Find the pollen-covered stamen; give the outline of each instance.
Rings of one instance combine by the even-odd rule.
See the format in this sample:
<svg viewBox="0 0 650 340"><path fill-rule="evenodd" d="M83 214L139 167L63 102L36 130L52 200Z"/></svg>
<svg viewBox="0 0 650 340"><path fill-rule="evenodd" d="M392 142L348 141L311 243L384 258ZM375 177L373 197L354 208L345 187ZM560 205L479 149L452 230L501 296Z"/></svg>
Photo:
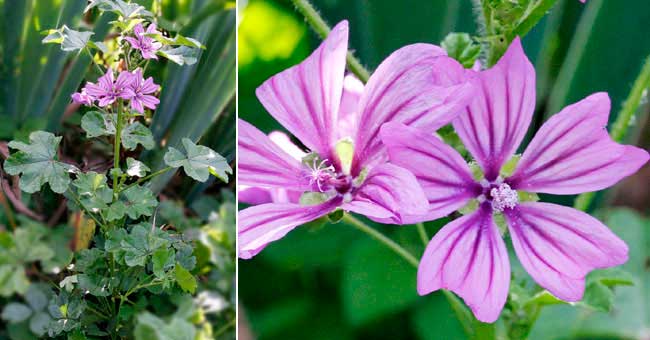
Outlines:
<svg viewBox="0 0 650 340"><path fill-rule="evenodd" d="M316 189L320 192L325 192L331 189L331 183L336 177L336 170L332 165L328 165L328 159L321 160L319 163L318 159L314 159L309 169L309 173L305 176L309 179L309 185L316 190Z"/></svg>
<svg viewBox="0 0 650 340"><path fill-rule="evenodd" d="M503 212L507 208L511 209L515 207L519 201L518 195L517 191L513 190L507 183L502 183L497 186L499 187L494 187L490 190L489 195L491 198L492 207L494 211L499 212Z"/></svg>

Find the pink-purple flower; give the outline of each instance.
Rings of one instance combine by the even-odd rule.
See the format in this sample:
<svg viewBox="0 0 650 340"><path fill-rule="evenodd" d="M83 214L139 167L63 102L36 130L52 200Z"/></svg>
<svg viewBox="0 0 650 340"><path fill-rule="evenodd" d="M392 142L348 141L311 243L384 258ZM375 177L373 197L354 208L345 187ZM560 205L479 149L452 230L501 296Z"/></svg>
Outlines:
<svg viewBox="0 0 650 340"><path fill-rule="evenodd" d="M83 88L80 92L74 93L71 96L74 103L85 105L87 106L91 106L95 100L95 98L89 95L88 94L85 88Z"/></svg>
<svg viewBox="0 0 650 340"><path fill-rule="evenodd" d="M278 188L302 193L306 199L299 203L270 203L257 205L241 211L239 215L238 252L240 258L251 258L271 242L280 239L295 227L323 216L339 208L364 215L374 220L402 224L404 216L422 214L426 209L426 199L414 176L403 168L386 162L388 157L379 137L380 126L386 122L395 121L433 130L450 122L468 102L472 87L466 78L467 73L460 64L448 57L440 47L427 44L414 44L396 51L383 62L373 74L364 88L352 117L341 108L348 38L348 25L346 21L338 24L319 48L303 62L272 77L257 89L257 96L268 111L277 120L311 151L301 162L285 152L254 126L242 120L239 121L239 184L257 188Z"/></svg>
<svg viewBox="0 0 650 340"><path fill-rule="evenodd" d="M114 75L112 70L108 69L105 75L99 78L97 84L89 82L86 85L81 91L73 94L72 98L75 103L91 106L96 100L101 108L111 105L118 99L129 100L131 108L140 113L144 112L145 107L154 110L159 103L159 99L153 95L159 89L159 85L155 84L152 77L145 79L143 78L142 69L139 68L132 72L124 71L119 73L117 80L114 80Z"/></svg>
<svg viewBox="0 0 650 340"><path fill-rule="evenodd" d="M548 203L525 201L521 192L556 194L576 194L604 189L635 172L648 161L649 154L641 149L616 143L610 138L606 129L610 107L609 97L604 93L597 93L565 108L546 122L533 138L512 171L503 166L512 159L530 124L535 104L535 73L517 37L499 63L492 68L478 73L476 94L466 109L452 124L484 175L477 180L461 155L430 132L396 123L383 125L381 133L393 163L409 170L417 177L429 200L429 212L422 216L408 216L402 221L411 222L431 220L444 216L474 201L477 207L475 211L453 221L441 229L429 243L421 260L418 272L418 292L423 295L439 289L449 289L463 298L479 320L490 323L497 319L507 299L510 280L510 267L507 250L494 216L500 215L504 218L516 253L522 265L538 284L563 301L577 301L583 297L585 275L594 269L615 266L626 262L628 255L627 245L597 219L575 209Z"/></svg>
<svg viewBox="0 0 650 340"><path fill-rule="evenodd" d="M131 73L131 79L127 89L126 87L127 96L130 101L131 108L140 113L144 113L144 107L154 110L159 103L159 99L153 95L159 89L159 85L155 84L152 77L147 78L146 80L143 78L142 69L139 68Z"/></svg>
<svg viewBox="0 0 650 340"><path fill-rule="evenodd" d="M118 99L129 99L129 93L127 89L131 82L131 73L122 71L115 80L113 71L109 68L103 76L99 78L96 84L94 83L88 82L78 98L81 98L81 94L85 89L86 96L98 101L98 106L103 107L109 106ZM73 93L73 100L75 96Z"/></svg>
<svg viewBox="0 0 650 340"><path fill-rule="evenodd" d="M157 34L161 33L156 30L156 23L150 23L145 32L142 24L138 24L133 28L134 37L128 36L124 38L130 43L131 47L140 51L143 58L146 59L158 59L156 53L162 46L162 44L146 34Z"/></svg>

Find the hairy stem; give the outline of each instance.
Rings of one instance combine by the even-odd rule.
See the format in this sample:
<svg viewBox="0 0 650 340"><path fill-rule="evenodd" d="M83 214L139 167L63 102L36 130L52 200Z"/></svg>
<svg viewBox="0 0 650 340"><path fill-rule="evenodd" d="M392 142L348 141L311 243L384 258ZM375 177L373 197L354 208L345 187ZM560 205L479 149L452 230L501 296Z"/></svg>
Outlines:
<svg viewBox="0 0 650 340"><path fill-rule="evenodd" d="M637 77L629 94L617 116L616 120L613 125L610 135L615 142L622 142L627 132L633 117L641 104L645 92L650 86L650 56L647 57L639 75ZM589 207L595 197L596 192L588 192L578 196L574 203L574 207L579 210L586 211Z"/></svg>
<svg viewBox="0 0 650 340"><path fill-rule="evenodd" d="M328 36L331 30L328 25L313 6L308 0L291 0L296 8L305 18L310 27L315 31L318 36L324 39ZM370 73L354 55L349 51L346 58L349 70L356 75L356 77L364 83L368 81Z"/></svg>

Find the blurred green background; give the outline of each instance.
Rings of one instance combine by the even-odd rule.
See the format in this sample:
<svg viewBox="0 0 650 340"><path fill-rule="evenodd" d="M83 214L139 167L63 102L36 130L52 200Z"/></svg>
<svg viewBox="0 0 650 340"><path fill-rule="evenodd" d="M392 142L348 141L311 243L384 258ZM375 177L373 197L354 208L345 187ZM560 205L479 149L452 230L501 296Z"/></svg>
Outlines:
<svg viewBox="0 0 650 340"><path fill-rule="evenodd" d="M444 297L439 292L420 298L415 291L415 270L381 245L342 223L317 228L298 228L283 239L272 244L252 260L239 260L240 335L268 339L465 339L460 326ZM566 105L597 91L607 91L612 99L612 122L650 50L650 1L589 0L585 6L576 0L560 0L554 9L523 39L526 52L537 69L538 109L528 137L551 115ZM617 288L612 313L597 312L568 306L545 307L529 339L647 339L650 334L650 222L650 170L647 166L637 174L605 193L600 193L590 210L630 244L631 258L624 268L635 276L635 286ZM344 18L350 21L350 48L371 71L393 51L407 44L418 42L439 43L449 31L477 33L470 0L391 1L377 0L315 0L314 4L331 26ZM255 88L272 75L303 60L320 42L288 0L255 0L240 4L238 115L266 132L282 128L264 109L254 95ZM648 106L645 99L626 138L626 142L649 148ZM419 256L423 250L414 227L375 226ZM542 200L571 205L574 197L543 196ZM426 224L430 236L446 223L444 219Z"/></svg>

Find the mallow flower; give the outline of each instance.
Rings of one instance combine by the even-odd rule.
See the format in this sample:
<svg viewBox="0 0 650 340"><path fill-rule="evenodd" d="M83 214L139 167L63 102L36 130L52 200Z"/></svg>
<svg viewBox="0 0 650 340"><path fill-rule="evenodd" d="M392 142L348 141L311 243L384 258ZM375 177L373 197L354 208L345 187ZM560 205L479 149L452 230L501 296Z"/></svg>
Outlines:
<svg viewBox="0 0 650 340"><path fill-rule="evenodd" d="M442 288L450 290L462 297L478 319L485 322L495 322L507 299L510 281L510 266L507 251L497 221L505 221L515 252L524 268L538 284L560 299L567 301L579 301L583 296L586 274L594 269L615 266L626 262L628 255L627 245L598 220L583 212L559 205L525 200L527 193L576 194L604 189L637 171L649 158L648 152L635 147L617 144L610 138L606 129L610 108L610 98L604 93L597 93L565 108L545 122L530 142L520 159L514 155L525 134L533 116L535 101L535 73L517 37L495 67L478 73L476 94L466 109L453 123L454 128L482 171L473 172L460 154L429 132L396 123L385 124L380 131L392 162L413 172L429 199L429 213L422 216L408 216L401 221L410 223L436 219L469 204L477 209L449 223L438 232L429 243L420 261L417 280L418 292L423 295Z"/></svg>
<svg viewBox="0 0 650 340"><path fill-rule="evenodd" d="M86 95L98 101L98 106L103 107L108 106L115 102L118 98L126 99L130 98L127 89L131 82L131 74L127 71L121 71L115 80L113 71L109 68L104 75L99 78L96 84L94 83L88 82L82 92L85 90Z"/></svg>
<svg viewBox="0 0 650 340"><path fill-rule="evenodd" d="M364 88L364 84L353 75L349 74L344 77L342 94L337 127L341 136L351 136L355 125L355 121L357 105ZM250 204L258 204L275 202L278 203L298 203L302 192L289 190L279 187L255 187L240 185L238 187L238 201ZM298 161L301 161L307 154L291 141L291 138L286 134L280 131L273 131L267 135L271 141L277 145L285 152Z"/></svg>
<svg viewBox="0 0 650 340"><path fill-rule="evenodd" d="M144 59L157 59L156 52L162 47L162 43L159 42L146 34L159 34L156 28L156 23L150 23L145 32L143 25L140 23L133 28L134 37L126 36L128 37L123 38L128 41L133 49L139 50L141 54Z"/></svg>
<svg viewBox="0 0 650 340"><path fill-rule="evenodd" d="M80 92L72 93L71 97L74 103L81 104L87 106L91 106L92 104L96 99L88 94L85 88L83 88Z"/></svg>
<svg viewBox="0 0 650 340"><path fill-rule="evenodd" d="M127 92L126 96L130 99L130 105L132 109L140 113L144 113L144 107L155 110L160 101L152 94L159 90L159 85L155 84L152 77L150 77L145 80L143 77L142 69L139 68L132 72L130 82L125 90Z"/></svg>
<svg viewBox="0 0 650 340"><path fill-rule="evenodd" d="M422 214L427 209L426 199L414 176L403 168L387 162L387 155L378 135L380 127L385 122L394 121L430 129L435 129L450 122L469 101L472 88L461 65L446 55L443 49L430 44L414 44L396 51L383 62L373 74L364 88L352 118L341 113L341 106L348 38L348 24L344 20L333 29L326 40L303 62L272 77L257 89L257 96L268 112L311 151L300 162L282 150L263 133L247 122L239 120L239 150L238 179L241 185L260 188L281 188L302 193L301 203L270 203L257 205L240 211L238 236L239 258L250 258L258 253L269 243L279 239L296 227L340 209L365 215L373 220L401 224L403 216Z"/></svg>

